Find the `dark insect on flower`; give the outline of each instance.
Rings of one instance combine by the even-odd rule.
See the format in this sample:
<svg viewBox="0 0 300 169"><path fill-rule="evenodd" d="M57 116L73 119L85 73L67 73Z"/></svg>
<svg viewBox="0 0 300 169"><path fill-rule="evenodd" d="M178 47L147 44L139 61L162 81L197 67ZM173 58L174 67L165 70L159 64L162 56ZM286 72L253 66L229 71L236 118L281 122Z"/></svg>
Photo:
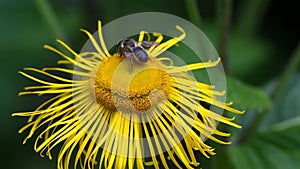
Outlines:
<svg viewBox="0 0 300 169"><path fill-rule="evenodd" d="M149 56L144 48L145 47L150 47L153 45L157 45L157 43L149 41L142 41L140 46L135 40L131 39L123 39L118 42L117 45L118 50L122 57L123 56L124 56L130 60L130 72L132 71L133 63L133 58L136 57L137 59L136 61L143 63L147 62L149 60Z"/></svg>

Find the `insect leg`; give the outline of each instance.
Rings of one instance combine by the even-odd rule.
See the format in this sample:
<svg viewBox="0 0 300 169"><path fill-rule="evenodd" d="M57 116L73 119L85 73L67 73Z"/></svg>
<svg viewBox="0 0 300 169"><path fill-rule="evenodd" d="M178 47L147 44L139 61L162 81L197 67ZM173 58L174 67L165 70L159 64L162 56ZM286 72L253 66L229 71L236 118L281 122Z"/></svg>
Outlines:
<svg viewBox="0 0 300 169"><path fill-rule="evenodd" d="M129 58L130 64L130 73L132 73L133 65L133 57L132 54Z"/></svg>
<svg viewBox="0 0 300 169"><path fill-rule="evenodd" d="M147 48L153 46L153 45L156 46L160 43L159 42L151 41L142 41L142 46L147 47Z"/></svg>

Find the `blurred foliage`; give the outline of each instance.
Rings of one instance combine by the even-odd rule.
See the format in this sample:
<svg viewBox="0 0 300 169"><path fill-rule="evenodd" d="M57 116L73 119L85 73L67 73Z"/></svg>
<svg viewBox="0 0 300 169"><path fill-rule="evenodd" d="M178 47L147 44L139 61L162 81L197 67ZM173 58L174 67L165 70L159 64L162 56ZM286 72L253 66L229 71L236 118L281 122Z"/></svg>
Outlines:
<svg viewBox="0 0 300 169"><path fill-rule="evenodd" d="M239 109L244 110L253 110L258 109L263 110L271 108L272 104L270 99L262 90L257 87L247 84L233 77L229 76L227 78L227 100L233 100L235 105L237 105Z"/></svg>
<svg viewBox="0 0 300 169"><path fill-rule="evenodd" d="M255 168L298 168L300 163L300 140L299 136L300 124L300 74L295 74L277 97L271 100L268 96L279 82L281 73L299 40L300 30L298 22L299 16L297 6L293 0L282 1L278 0L248 0L244 1L232 1L232 19L228 44L228 72L231 76L227 78L228 98L234 101L234 105L247 111L245 115L237 117L238 123L244 126L243 130L230 129L233 133L234 144L229 147L219 146L216 153L221 152L226 156L222 159L214 157L210 160L199 156L203 168L216 168L212 163L217 163L224 168L231 168L226 164L231 163L234 168L250 169ZM33 150L33 138L25 145L21 145L25 134L19 135L16 131L27 122L22 118L12 118L10 113L22 110L31 110L42 101L34 97L18 98L17 93L30 82L16 73L24 67L34 67L41 68L45 66L54 66L60 57L42 49L43 44L55 44L55 38L62 38L70 44L75 49L79 50L87 38L79 32L79 28L86 28L92 32L96 30L97 19L101 19L104 24L125 15L138 12L153 11L173 14L191 21L200 27L216 47L218 45L220 28L216 19L222 14L217 12L216 3L223 0L211 1L202 0L196 1L167 0L163 1L157 0L149 1L129 0L125 1L75 0L49 0L47 9L42 8L39 0L18 1L14 0L1 0L0 5L1 36L0 41L0 54L1 58L0 67L1 81L0 85L1 95L0 132L1 136L0 147L1 168L26 168L35 169L46 168L53 169L56 165L55 159L51 161L45 158L41 158ZM264 118L252 136L243 142L239 142L239 137L247 135L246 131L247 126L258 117ZM56 33L52 23L48 21L44 10L51 10L58 24L60 34ZM261 117L261 111L265 111L265 116ZM193 11L199 13L193 15ZM225 159L231 159L225 163Z"/></svg>
<svg viewBox="0 0 300 169"><path fill-rule="evenodd" d="M260 126L258 131L253 135L242 143L233 145L228 149L229 155L236 169L237 168L249 169L256 168L263 169L268 168L272 168L276 169L283 168L293 169L298 167L300 163L300 152L299 148L300 144L300 137L299 133L300 127L300 103L299 105L300 97L300 76L299 74L292 77L285 88L280 92L279 96L275 99L273 107L268 111L266 116ZM265 90L269 93L278 81L274 80L267 85ZM246 124L251 115L247 114L246 118L240 120L242 124ZM236 135L238 138L241 131L237 131Z"/></svg>

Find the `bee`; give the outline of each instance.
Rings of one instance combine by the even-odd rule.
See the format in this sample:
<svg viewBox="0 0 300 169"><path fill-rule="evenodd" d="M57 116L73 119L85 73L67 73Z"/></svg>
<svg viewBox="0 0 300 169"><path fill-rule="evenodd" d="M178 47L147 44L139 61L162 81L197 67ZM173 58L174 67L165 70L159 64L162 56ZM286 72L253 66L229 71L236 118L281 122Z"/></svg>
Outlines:
<svg viewBox="0 0 300 169"><path fill-rule="evenodd" d="M146 51L145 51L144 47L149 47L155 44L155 42L149 41L142 41L142 43L140 46L135 40L131 39L122 39L124 40L120 40L117 44L117 46L118 52L122 55L120 56L124 56L130 60L130 71L132 71L134 57L137 58L136 60L141 63L146 63L150 58Z"/></svg>

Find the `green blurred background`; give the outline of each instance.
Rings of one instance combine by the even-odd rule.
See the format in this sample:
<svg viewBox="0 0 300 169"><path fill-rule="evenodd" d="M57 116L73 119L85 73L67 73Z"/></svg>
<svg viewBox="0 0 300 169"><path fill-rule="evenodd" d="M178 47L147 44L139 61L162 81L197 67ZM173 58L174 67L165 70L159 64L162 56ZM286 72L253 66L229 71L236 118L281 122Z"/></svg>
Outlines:
<svg viewBox="0 0 300 169"><path fill-rule="evenodd" d="M228 98L234 101L236 107L248 111L245 115L238 117L238 122L244 126L243 130L226 129L233 132L234 145L228 147L217 145L217 155L209 159L201 158L201 167L206 169L213 168L263 168L277 168L294 169L300 167L300 90L299 57L299 46L297 50L300 34L299 19L299 7L294 0L247 0L241 1L223 0L209 1L201 0L197 1L191 0L151 0L146 1L132 0L101 1L97 0L52 0L48 1L34 0L0 0L0 7L1 34L0 41L1 106L0 121L0 168L17 169L56 169L56 163L55 159L51 161L36 154L33 149L34 138L23 146L22 142L26 135L16 133L20 128L26 124L26 118L11 118L11 112L34 110L32 109L42 101L35 96L28 96L18 97L17 93L23 90L23 86L34 84L17 73L25 67L34 67L38 68L55 66L57 60L61 58L42 48L45 43L55 45L55 39L59 38L68 42L72 47L78 51L87 39L78 29L85 28L92 32L96 31L97 20L101 19L104 24L125 15L140 12L152 11L170 13L186 19L200 27L213 43L222 57L228 76ZM230 17L231 22L225 22ZM51 18L52 13L55 19Z"/></svg>

